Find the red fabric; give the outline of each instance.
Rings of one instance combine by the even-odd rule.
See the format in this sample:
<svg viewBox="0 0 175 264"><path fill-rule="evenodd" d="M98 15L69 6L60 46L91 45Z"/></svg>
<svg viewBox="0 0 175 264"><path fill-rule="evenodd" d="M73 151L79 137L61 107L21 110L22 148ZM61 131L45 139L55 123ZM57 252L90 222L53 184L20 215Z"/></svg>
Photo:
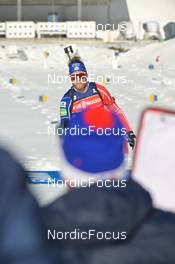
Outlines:
<svg viewBox="0 0 175 264"><path fill-rule="evenodd" d="M115 112L118 117L122 123L125 128L126 128L126 132L132 131L132 129L125 115L119 106L116 104L115 99L115 98L111 96L107 89L103 86L99 84L96 83L97 88L103 100L103 104L111 111Z"/></svg>
<svg viewBox="0 0 175 264"><path fill-rule="evenodd" d="M107 110L102 106L101 107L95 108L90 108L85 112L84 116L84 120L87 124L95 127L96 128L112 128L114 124L114 119L110 112ZM101 116L103 116L103 118L98 118Z"/></svg>

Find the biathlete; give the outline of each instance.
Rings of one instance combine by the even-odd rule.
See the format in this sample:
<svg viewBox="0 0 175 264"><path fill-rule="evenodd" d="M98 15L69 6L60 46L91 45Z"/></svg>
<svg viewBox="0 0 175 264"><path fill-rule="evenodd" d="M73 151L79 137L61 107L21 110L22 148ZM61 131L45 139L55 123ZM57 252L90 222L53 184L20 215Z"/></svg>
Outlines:
<svg viewBox="0 0 175 264"><path fill-rule="evenodd" d="M71 59L69 55L69 73L72 83L72 87L66 92L61 100L60 107L60 112L61 126L63 129L67 127L72 116L88 107L97 107L102 105L106 107L111 111L115 112L121 121L123 126L126 130L128 143L133 150L135 145L136 137L132 130L132 129L126 117L121 109L117 104L114 97L112 97L108 91L104 86L94 82L89 82L87 78L88 78L88 74L85 66L83 62L79 56L73 56Z"/></svg>

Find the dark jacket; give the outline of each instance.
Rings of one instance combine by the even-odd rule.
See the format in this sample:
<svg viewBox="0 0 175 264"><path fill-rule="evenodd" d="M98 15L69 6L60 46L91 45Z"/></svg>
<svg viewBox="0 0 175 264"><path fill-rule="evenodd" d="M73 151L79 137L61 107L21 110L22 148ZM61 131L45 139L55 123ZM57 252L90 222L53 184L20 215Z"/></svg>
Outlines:
<svg viewBox="0 0 175 264"><path fill-rule="evenodd" d="M0 264L46 264L51 263L48 257L49 253L47 250L47 241L42 224L38 206L27 188L25 181L27 179L27 175L19 163L7 152L1 149L0 150Z"/></svg>
<svg viewBox="0 0 175 264"><path fill-rule="evenodd" d="M47 207L43 208L43 218L48 230L48 237L53 249L57 252L57 263L86 264L175 264L175 215L171 213L161 211L153 208L151 199L149 193L145 191L142 187L130 179L127 184L127 188L99 188L95 185L90 188L83 188L75 189L66 194ZM88 240L77 239L73 241L68 235L66 239L61 239L61 234L56 232L70 232L76 230L88 233L90 229L105 234L105 232L113 232L118 233L126 232L128 238L124 239L114 239L116 240L98 239L95 236ZM58 235L57 239L54 234Z"/></svg>

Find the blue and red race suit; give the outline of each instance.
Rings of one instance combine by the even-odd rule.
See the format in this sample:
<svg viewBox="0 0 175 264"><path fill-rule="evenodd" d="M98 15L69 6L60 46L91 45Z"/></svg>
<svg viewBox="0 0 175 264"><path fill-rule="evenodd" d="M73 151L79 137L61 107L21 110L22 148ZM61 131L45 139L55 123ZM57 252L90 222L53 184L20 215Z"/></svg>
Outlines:
<svg viewBox="0 0 175 264"><path fill-rule="evenodd" d="M132 129L128 121L123 112L115 102L115 98L111 96L107 89L103 86L94 82L88 82L88 88L86 92L82 93L77 91L72 87L63 97L61 101L60 108L61 125L62 129L67 127L72 116L88 107L97 107L102 105L106 107L110 110L116 113L116 114L122 123L124 128L126 129L126 132L132 131Z"/></svg>

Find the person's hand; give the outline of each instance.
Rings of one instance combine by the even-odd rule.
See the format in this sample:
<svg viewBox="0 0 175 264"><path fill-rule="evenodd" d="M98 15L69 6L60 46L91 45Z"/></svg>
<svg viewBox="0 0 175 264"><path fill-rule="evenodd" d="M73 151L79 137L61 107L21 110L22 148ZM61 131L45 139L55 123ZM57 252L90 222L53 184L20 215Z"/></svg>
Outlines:
<svg viewBox="0 0 175 264"><path fill-rule="evenodd" d="M133 131L129 131L127 134L128 143L132 149L134 149L136 142L136 137Z"/></svg>

